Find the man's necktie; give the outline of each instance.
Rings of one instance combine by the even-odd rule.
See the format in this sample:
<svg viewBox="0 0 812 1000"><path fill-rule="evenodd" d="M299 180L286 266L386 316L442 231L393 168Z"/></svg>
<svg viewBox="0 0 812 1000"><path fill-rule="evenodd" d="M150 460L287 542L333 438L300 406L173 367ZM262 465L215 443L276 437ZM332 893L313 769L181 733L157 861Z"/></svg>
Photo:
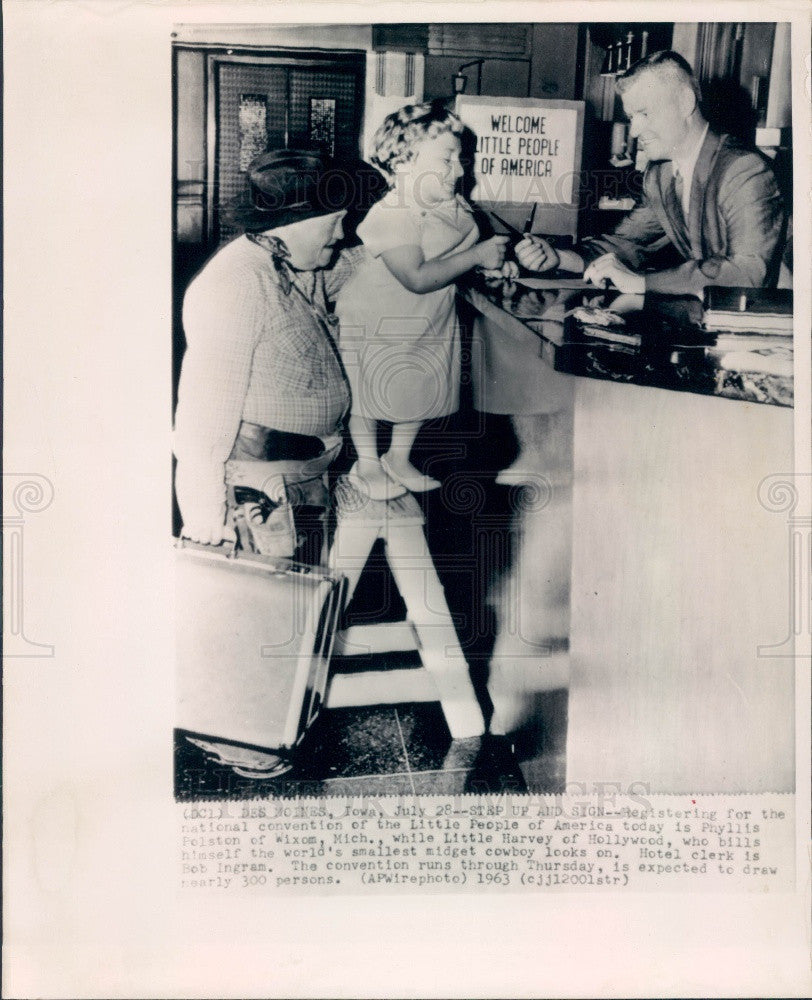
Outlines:
<svg viewBox="0 0 812 1000"><path fill-rule="evenodd" d="M683 177L679 169L675 169L674 174L674 187L676 196L681 206L683 204L684 188L684 182Z"/></svg>
<svg viewBox="0 0 812 1000"><path fill-rule="evenodd" d="M682 175L674 165L673 170L672 185L672 207L677 214L677 218L685 222L686 220L683 205L684 181Z"/></svg>

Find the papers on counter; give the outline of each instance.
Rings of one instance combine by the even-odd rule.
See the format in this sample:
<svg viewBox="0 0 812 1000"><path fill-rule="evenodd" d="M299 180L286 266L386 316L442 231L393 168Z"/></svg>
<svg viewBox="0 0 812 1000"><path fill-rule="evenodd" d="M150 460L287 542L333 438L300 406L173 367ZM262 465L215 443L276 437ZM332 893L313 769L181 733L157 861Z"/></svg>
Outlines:
<svg viewBox="0 0 812 1000"><path fill-rule="evenodd" d="M581 331L584 336L597 340L612 343L622 344L638 348L641 344L642 339L639 334L627 332L623 327L610 327L602 326L582 325Z"/></svg>
<svg viewBox="0 0 812 1000"><path fill-rule="evenodd" d="M733 312L717 310L706 310L704 320L704 327L711 331L719 331L730 332L737 331L781 335L792 334L793 328L793 316L775 313Z"/></svg>
<svg viewBox="0 0 812 1000"><path fill-rule="evenodd" d="M737 352L721 353L716 355L718 367L731 371L750 372L780 376L787 378L792 378L794 372L793 357L791 352L755 352L739 351Z"/></svg>
<svg viewBox="0 0 812 1000"><path fill-rule="evenodd" d="M747 332L771 335L793 335L793 293L791 289L767 289L738 287L708 286L705 291L704 302L704 327L710 331Z"/></svg>

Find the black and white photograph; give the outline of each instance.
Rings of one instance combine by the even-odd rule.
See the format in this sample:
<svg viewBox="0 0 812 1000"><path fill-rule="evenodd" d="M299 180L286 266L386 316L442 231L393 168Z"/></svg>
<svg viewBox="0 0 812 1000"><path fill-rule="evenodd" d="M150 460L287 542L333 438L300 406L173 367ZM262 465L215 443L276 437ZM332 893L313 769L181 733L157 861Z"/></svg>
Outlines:
<svg viewBox="0 0 812 1000"><path fill-rule="evenodd" d="M173 33L174 237L173 249L178 669L176 795L181 799L316 795L424 795L501 792L561 793L569 782L640 784L652 793L793 791L794 697L786 594L763 579L789 579L788 529L779 494L791 488L793 399L793 240L790 24L781 22L609 23L178 25Z"/></svg>
<svg viewBox="0 0 812 1000"><path fill-rule="evenodd" d="M812 678L812 302L811 9L803 2L505 2L372 5L219 0L3 0L3 998L76 998L809 997Z"/></svg>

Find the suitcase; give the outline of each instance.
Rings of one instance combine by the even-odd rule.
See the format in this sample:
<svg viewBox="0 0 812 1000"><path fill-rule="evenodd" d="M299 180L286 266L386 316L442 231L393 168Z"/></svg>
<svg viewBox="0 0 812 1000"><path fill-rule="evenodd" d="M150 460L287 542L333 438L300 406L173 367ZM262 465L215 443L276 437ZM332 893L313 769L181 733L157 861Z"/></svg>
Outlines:
<svg viewBox="0 0 812 1000"><path fill-rule="evenodd" d="M327 683L328 668L345 581L319 568L241 551L226 552L180 540L176 544L176 633L177 727L188 732L266 750L289 751L299 743L318 714Z"/></svg>

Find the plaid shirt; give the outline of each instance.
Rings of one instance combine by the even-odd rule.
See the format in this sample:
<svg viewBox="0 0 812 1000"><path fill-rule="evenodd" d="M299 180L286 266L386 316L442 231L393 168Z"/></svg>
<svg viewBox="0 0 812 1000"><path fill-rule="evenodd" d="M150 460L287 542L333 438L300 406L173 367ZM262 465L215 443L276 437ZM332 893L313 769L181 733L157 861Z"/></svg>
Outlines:
<svg viewBox="0 0 812 1000"><path fill-rule="evenodd" d="M353 271L363 251L359 248L344 252L331 271L293 272L285 262L287 251L281 242L266 235L250 239L244 235L223 247L191 283L184 299L183 321L187 342L180 381L174 443L178 464L176 483L180 507L187 524L193 516L215 518L225 501L224 464L230 455L241 420L288 432L319 436L334 433L349 405L349 391L334 341L334 318L327 313L327 298L332 299Z"/></svg>

